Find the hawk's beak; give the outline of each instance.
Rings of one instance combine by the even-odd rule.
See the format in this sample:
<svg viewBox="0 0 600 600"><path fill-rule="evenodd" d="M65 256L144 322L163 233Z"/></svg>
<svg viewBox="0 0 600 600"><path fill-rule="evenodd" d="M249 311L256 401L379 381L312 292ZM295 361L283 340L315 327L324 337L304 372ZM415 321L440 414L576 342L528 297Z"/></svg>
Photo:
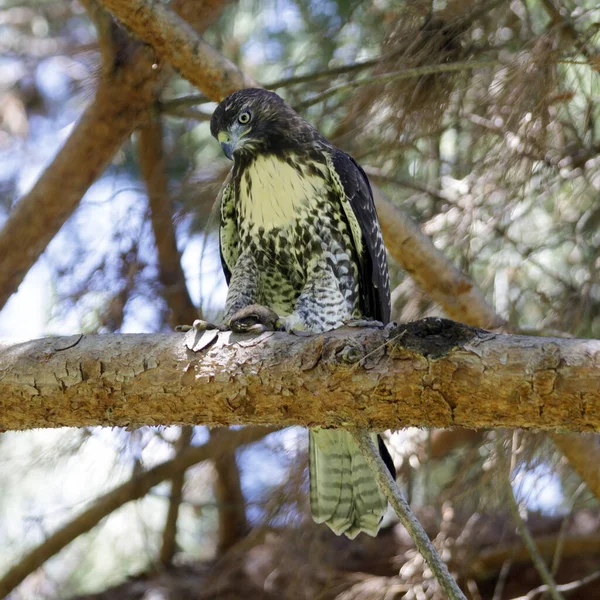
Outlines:
<svg viewBox="0 0 600 600"><path fill-rule="evenodd" d="M224 153L229 160L233 160L233 148L231 144L232 143L222 142L221 145L222 148Z"/></svg>
<svg viewBox="0 0 600 600"><path fill-rule="evenodd" d="M233 160L233 154L237 140L232 140L227 132L221 131L218 135L218 140L222 148L224 153L228 159Z"/></svg>

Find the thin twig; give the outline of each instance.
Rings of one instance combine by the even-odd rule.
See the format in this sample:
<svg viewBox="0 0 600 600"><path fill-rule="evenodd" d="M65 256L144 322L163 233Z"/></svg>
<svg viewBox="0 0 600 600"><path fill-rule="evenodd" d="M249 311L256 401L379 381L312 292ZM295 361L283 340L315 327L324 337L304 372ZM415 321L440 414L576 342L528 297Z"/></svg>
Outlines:
<svg viewBox="0 0 600 600"><path fill-rule="evenodd" d="M181 107L169 108L171 107L163 107L160 111L162 115L164 115L176 118L200 122L210 122L212 115L203 112L192 107Z"/></svg>
<svg viewBox="0 0 600 600"><path fill-rule="evenodd" d="M175 471L171 480L171 490L169 500L169 505L163 535L160 557L161 564L166 565L172 564L171 563L176 551L177 523L179 515L179 511L183 498L183 488L185 481L186 469L181 468ZM186 425L181 427L181 432L176 444L176 456L181 456L190 446L193 435L193 426Z"/></svg>
<svg viewBox="0 0 600 600"><path fill-rule="evenodd" d="M551 571L552 575L556 577L562 557L568 526L572 516L575 511L576 502L581 494L586 488L586 484L582 482L576 490L571 499L571 504L569 512L563 519L559 533L558 531L557 543L552 562Z"/></svg>
<svg viewBox="0 0 600 600"><path fill-rule="evenodd" d="M514 430L510 445L511 464L507 473L507 492L509 508L514 519L520 536L529 553L532 561L542 580L545 584L545 591L548 591L553 600L565 600L558 590L555 582L548 568L538 550L531 534L520 514L518 505L512 488L511 475L515 466L516 460L516 455L515 450L518 431Z"/></svg>
<svg viewBox="0 0 600 600"><path fill-rule="evenodd" d="M342 91L350 90L360 86L375 83L383 83L441 73L462 71L480 68L494 67L504 64L497 60L489 60L487 61L470 61L428 65L380 74L345 82L332 87L301 103L295 108L299 111L318 103ZM160 106L161 111L183 106L193 106L210 101L205 95L189 95L180 98L176 98L162 102ZM351 71L356 67L365 68L372 66L370 61L356 65L350 65L338 68L338 73ZM282 87L281 82L274 82L265 86L268 89ZM287 84L291 81L297 82L301 79L296 77L297 81L291 79L281 81ZM324 75L322 72L311 76ZM311 77L307 74L306 78Z"/></svg>
<svg viewBox="0 0 600 600"><path fill-rule="evenodd" d="M383 83L435 74L443 73L456 72L481 68L495 67L504 64L497 60L488 60L486 61L469 61L448 63L432 65L428 65L380 74L350 81L334 86L298 105L295 110L301 111L308 107L323 101L336 94L342 91L352 90L357 87L374 83Z"/></svg>
<svg viewBox="0 0 600 600"><path fill-rule="evenodd" d="M374 473L380 487L390 502L401 522L406 529L433 573L442 589L447 595L450 600L466 600L465 596L452 576L421 525L413 513L387 468L374 444L368 431L361 429L355 429L351 431L356 442Z"/></svg>
<svg viewBox="0 0 600 600"><path fill-rule="evenodd" d="M600 579L600 571L597 571L579 580L565 584L557 585L556 590L568 594L577 590L599 579ZM511 600L533 600L539 594L550 591L550 589L546 584L529 591L525 596L520 596Z"/></svg>
<svg viewBox="0 0 600 600"><path fill-rule="evenodd" d="M332 68L324 70L280 79L264 85L264 88L274 90L280 88L298 84L311 82L319 79L333 77L340 75L354 72L370 68L390 59L393 54L381 55L374 58L364 61Z"/></svg>
<svg viewBox="0 0 600 600"><path fill-rule="evenodd" d="M158 110L161 112L167 112L178 108L191 107L210 102L212 101L204 94L191 94L189 95L183 96L161 101L162 102L157 103Z"/></svg>
<svg viewBox="0 0 600 600"><path fill-rule="evenodd" d="M492 600L502 600L504 590L506 583L512 564L512 557L504 561L497 579Z"/></svg>

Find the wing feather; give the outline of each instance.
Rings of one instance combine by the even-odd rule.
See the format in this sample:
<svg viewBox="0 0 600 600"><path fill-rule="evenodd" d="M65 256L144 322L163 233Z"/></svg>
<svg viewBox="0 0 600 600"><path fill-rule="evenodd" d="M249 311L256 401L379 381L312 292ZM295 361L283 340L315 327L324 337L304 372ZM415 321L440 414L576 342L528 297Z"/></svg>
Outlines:
<svg viewBox="0 0 600 600"><path fill-rule="evenodd" d="M376 319L385 323L389 322L391 309L390 302L389 275L385 247L369 181L361 167L348 155L338 149L334 149L331 156L331 165L334 171L333 175L340 185L343 191L342 203L349 223L360 264L360 295L365 317Z"/></svg>
<svg viewBox="0 0 600 600"><path fill-rule="evenodd" d="M235 191L235 187L232 181L233 173L233 168L226 178L220 191L216 201L216 206L220 213L219 244L222 267L224 272L227 283L229 285L231 274L239 256L239 237L236 222Z"/></svg>

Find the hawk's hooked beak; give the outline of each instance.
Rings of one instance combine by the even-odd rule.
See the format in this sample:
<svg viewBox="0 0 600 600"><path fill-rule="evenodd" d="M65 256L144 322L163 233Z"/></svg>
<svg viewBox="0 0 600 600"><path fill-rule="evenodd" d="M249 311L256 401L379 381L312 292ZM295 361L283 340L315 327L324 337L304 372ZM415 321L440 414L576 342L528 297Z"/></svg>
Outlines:
<svg viewBox="0 0 600 600"><path fill-rule="evenodd" d="M238 139L235 137L230 136L228 132L222 131L218 133L218 140L222 148L224 153L228 159L233 160L233 153L236 147Z"/></svg>

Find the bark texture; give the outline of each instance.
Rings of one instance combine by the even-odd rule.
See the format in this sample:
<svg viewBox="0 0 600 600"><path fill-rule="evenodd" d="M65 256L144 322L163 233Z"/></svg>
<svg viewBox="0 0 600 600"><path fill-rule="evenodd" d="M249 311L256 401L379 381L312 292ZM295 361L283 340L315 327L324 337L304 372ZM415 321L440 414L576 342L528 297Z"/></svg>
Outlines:
<svg viewBox="0 0 600 600"><path fill-rule="evenodd" d="M204 350L197 352L188 349L181 334L78 336L27 342L0 349L0 427L7 430L63 426L127 426L185 424L265 424L340 427L355 426L377 430L410 426L525 427L571 431L600 431L600 341L516 336L489 333L442 319L434 318L380 330L341 329L324 335L299 337L281 333L250 337L222 333Z"/></svg>

